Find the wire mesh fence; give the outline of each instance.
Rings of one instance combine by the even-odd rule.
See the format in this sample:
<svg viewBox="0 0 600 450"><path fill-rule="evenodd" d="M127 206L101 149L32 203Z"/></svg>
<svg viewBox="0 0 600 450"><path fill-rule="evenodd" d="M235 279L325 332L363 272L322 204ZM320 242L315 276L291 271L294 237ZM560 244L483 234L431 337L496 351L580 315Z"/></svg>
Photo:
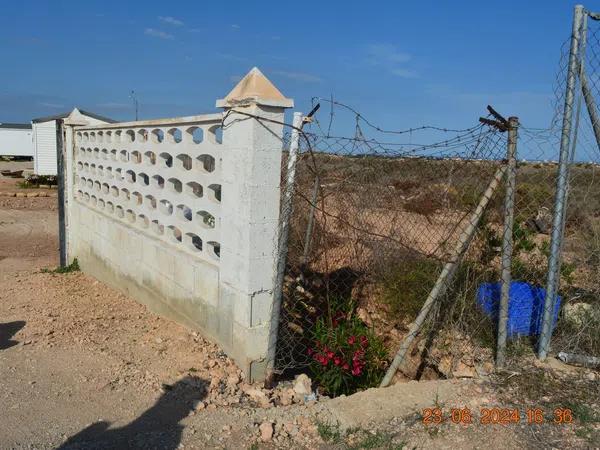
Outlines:
<svg viewBox="0 0 600 450"><path fill-rule="evenodd" d="M573 107L573 126L569 158L567 195L562 246L559 293L562 303L561 313L552 342L552 352L566 352L594 356L600 355L600 152L600 120L598 116L597 106L600 99L600 23L596 20L589 20L587 11L582 23L579 47L575 99Z"/></svg>
<svg viewBox="0 0 600 450"><path fill-rule="evenodd" d="M460 237L473 221L473 214L489 184L505 164L506 134L482 124L463 130L449 130L431 127L394 132L379 129L345 105L329 102L335 122L353 122L353 134L349 136L334 135L337 123L314 123L305 131L295 177L295 191L291 221L276 368L281 371L306 367L319 357L318 347L319 333L355 316L370 326L388 349L395 350L441 274L445 264L456 258L455 249ZM477 287L485 281L498 281L503 193L502 186L493 190L483 217L477 217L478 226L464 259L444 296L437 306L444 314L430 314L417 354L411 354L402 372L408 377L436 376L439 371L449 374L467 359L469 371L478 363L490 362L495 330L492 321L474 307ZM405 138L443 136L429 145L412 144ZM447 347L446 338L458 343L452 350L457 355L431 352L431 348ZM427 345L425 340L437 339L437 346ZM427 331L437 330L434 337Z"/></svg>
<svg viewBox="0 0 600 450"><path fill-rule="evenodd" d="M521 153L528 160L520 162L517 181L517 202L515 224L518 246L512 260L512 276L540 286L547 286L553 227L559 168L559 153L565 115L572 111L573 115L568 152L566 194L564 218L561 225L562 231L558 244L560 249L558 273L558 301L553 314L554 330L549 355L565 352L591 356L600 354L600 273L598 239L600 227L600 153L593 120L597 108L588 102L595 103L600 93L597 85L600 50L599 27L597 22L585 20L586 24L582 27L576 64L577 77L574 88L574 102L566 108L565 99L569 69L569 39L562 45L559 65L555 82L553 102L554 116L548 129L521 128L519 143ZM537 347L541 344L535 338L532 346ZM587 89L588 99L584 98Z"/></svg>

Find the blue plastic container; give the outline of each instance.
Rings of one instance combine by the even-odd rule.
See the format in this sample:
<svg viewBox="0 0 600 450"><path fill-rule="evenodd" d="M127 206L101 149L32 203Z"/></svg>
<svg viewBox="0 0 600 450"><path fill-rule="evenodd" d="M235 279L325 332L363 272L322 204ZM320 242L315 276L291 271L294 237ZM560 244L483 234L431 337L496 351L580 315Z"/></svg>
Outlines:
<svg viewBox="0 0 600 450"><path fill-rule="evenodd" d="M542 288L525 282L516 281L511 283L509 294L508 329L508 339L522 336L532 336L540 334L546 290ZM501 282L496 283L484 283L479 286L477 293L477 303L489 318L490 316L497 324L501 292ZM554 310L553 329L556 324L560 307L561 297L557 296Z"/></svg>

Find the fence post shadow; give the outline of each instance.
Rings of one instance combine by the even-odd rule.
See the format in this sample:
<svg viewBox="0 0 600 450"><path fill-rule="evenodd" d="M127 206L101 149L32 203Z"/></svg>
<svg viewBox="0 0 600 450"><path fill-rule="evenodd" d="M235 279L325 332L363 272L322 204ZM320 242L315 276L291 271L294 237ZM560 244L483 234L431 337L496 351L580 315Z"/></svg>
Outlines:
<svg viewBox="0 0 600 450"><path fill-rule="evenodd" d="M19 331L25 326L26 322L24 321L12 321L14 322L0 323L0 350L7 349L18 344L18 341L10 339Z"/></svg>

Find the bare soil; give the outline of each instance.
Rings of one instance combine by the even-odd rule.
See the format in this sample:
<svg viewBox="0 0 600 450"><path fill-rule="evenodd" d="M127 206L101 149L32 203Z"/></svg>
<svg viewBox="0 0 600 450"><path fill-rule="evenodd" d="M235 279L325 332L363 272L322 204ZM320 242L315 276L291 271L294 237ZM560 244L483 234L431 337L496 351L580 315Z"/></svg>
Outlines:
<svg viewBox="0 0 600 450"><path fill-rule="evenodd" d="M524 383L515 384L509 381L526 380L525 374L477 380L449 380L399 384L386 390L376 389L345 398L332 399L323 398L305 403L288 382L271 391L246 384L242 373L220 349L197 333L155 315L136 302L81 272L61 274L50 272L57 264L57 234L56 197L4 197L3 192L25 192L14 185L19 180L0 178L0 410L0 448L86 448L300 448L527 448L541 442L545 446L583 448L595 445L597 422L578 423L569 427L539 428L539 433L526 425L457 425L448 421L439 425L423 425L422 408L440 406L449 414L450 408L467 406L477 412L481 406L506 406L516 402L524 411L527 395L536 396ZM592 383L590 372L569 368L569 376L581 383ZM592 398L591 404L598 408L598 400Z"/></svg>

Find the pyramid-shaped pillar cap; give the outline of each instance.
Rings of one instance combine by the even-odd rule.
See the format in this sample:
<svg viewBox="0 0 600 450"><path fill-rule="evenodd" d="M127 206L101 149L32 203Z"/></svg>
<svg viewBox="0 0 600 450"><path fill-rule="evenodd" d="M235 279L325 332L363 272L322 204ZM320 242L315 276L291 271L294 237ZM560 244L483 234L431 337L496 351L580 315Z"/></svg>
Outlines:
<svg viewBox="0 0 600 450"><path fill-rule="evenodd" d="M216 105L218 107L229 108L237 106L245 106L253 104L286 108L290 108L294 106L293 100L286 98L258 68L254 67L232 90L224 99L217 100Z"/></svg>

